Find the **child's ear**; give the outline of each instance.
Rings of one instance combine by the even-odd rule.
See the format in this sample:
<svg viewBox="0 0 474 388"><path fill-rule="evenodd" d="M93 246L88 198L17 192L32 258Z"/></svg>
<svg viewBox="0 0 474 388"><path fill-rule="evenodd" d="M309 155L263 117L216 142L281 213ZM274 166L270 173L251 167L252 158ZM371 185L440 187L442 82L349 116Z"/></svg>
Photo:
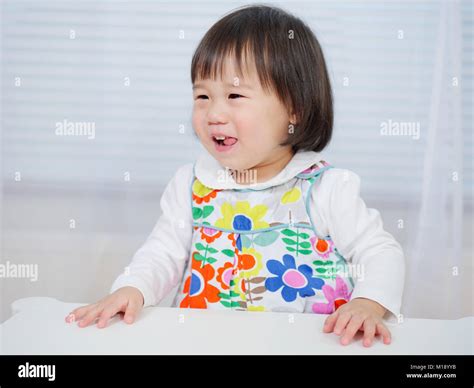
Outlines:
<svg viewBox="0 0 474 388"><path fill-rule="evenodd" d="M296 124L297 122L297 118L296 114L292 111L290 114L289 121L292 124Z"/></svg>

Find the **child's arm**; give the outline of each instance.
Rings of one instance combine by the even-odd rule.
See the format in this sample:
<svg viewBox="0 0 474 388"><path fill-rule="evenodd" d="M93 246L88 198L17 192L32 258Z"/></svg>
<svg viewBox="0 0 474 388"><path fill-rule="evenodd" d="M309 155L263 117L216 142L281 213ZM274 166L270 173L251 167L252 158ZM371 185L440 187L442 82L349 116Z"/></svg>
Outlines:
<svg viewBox="0 0 474 388"><path fill-rule="evenodd" d="M367 208L360 196L360 178L350 170L332 169L324 173L320 182L316 183L312 191L310 201L315 227L321 235L330 235L340 253L351 263L356 274L361 274L360 278L355 278L355 286L349 303L340 307L327 321L328 325L325 329L344 335L341 342L346 344L359 329L363 330L366 323L362 316L368 317L371 322L364 344L370 344L373 330L383 335L385 344L390 342L390 333L382 322L382 317L387 314L392 321L399 314L403 290L405 265L403 252L397 241L384 229L380 215L377 210Z"/></svg>
<svg viewBox="0 0 474 388"><path fill-rule="evenodd" d="M160 203L162 212L153 230L142 247L136 252L130 264L124 273L119 276L112 285L111 292L125 286L133 286L140 290L144 298L144 307L158 304L168 292L174 288L180 281L189 255L192 236L192 219L190 193L190 188L192 176L192 164L187 164L179 169L167 186L161 198Z"/></svg>
<svg viewBox="0 0 474 388"><path fill-rule="evenodd" d="M192 165L188 164L180 168L167 186L161 198L160 203L162 212L153 230L144 244L136 253L126 271L116 279L111 289L111 294L95 303L78 308L66 317L67 322L78 321L79 327L85 327L98 319L97 327L101 328L105 327L109 319L120 312L124 313L125 322L132 323L143 307L157 304L181 279L189 253L192 235L192 218L190 202L190 186L192 178Z"/></svg>

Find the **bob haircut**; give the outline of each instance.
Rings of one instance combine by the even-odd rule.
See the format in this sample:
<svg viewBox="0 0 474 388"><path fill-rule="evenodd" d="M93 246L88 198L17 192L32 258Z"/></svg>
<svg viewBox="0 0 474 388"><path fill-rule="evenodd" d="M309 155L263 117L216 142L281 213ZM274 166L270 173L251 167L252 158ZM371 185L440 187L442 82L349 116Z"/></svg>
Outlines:
<svg viewBox="0 0 474 388"><path fill-rule="evenodd" d="M333 100L331 86L323 53L319 43L312 31L303 21L279 8L265 5L251 5L236 9L219 20L209 29L200 42L193 56L191 66L191 78L193 85L197 79L216 79L218 74L222 79L224 62L227 57L233 59L237 70L242 75L242 69L247 60L253 60L262 87L266 92L274 91L289 113L294 113L296 117L293 131L289 130L289 136L280 146L292 145L292 152L302 150L319 152L325 148L331 139L333 124Z"/></svg>

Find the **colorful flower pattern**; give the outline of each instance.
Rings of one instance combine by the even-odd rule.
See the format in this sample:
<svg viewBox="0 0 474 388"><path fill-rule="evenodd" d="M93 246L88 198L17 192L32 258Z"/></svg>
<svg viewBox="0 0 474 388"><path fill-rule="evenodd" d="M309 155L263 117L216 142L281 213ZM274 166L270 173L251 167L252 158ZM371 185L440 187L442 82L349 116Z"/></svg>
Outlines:
<svg viewBox="0 0 474 388"><path fill-rule="evenodd" d="M188 295L181 302L180 307L203 308L207 308L208 303L215 303L219 301L219 289L216 287L210 284L210 282L214 277L215 271L211 264L206 264L201 267L201 262L195 259L196 252L194 252L192 258L191 275L185 280L183 292Z"/></svg>
<svg viewBox="0 0 474 388"><path fill-rule="evenodd" d="M303 171L287 184L271 188L271 195L265 189L260 193L236 194L231 190L214 190L205 186L195 177L192 186L192 211L194 220L193 251L184 281L180 288L178 307L205 308L227 308L249 311L299 311L328 314L350 299L351 292L343 279L336 274L331 277L328 268L340 258L330 237L323 239L315 235L305 208L305 194L312 183L318 178L319 170L329 166L323 161ZM274 201L269 208L269 197Z"/></svg>
<svg viewBox="0 0 474 388"><path fill-rule="evenodd" d="M352 293L348 291L348 288L344 281L340 276L336 276L335 282L336 284L335 290L332 286L326 284L321 288L327 300L327 303L314 303L312 307L313 312L319 314L331 314L335 311L342 305L348 302Z"/></svg>
<svg viewBox="0 0 474 388"><path fill-rule="evenodd" d="M278 276L266 278L265 287L272 292L278 292L281 288L281 295L284 300L288 302L294 301L298 295L301 297L306 297L315 295L314 289L321 289L324 284L324 280L313 276L313 270L309 265L303 264L297 267L293 256L289 254L285 254L283 257L283 263L277 260L269 260L267 263L267 267L270 272Z"/></svg>
<svg viewBox="0 0 474 388"><path fill-rule="evenodd" d="M310 238L311 245L313 249L320 257L324 258L328 258L333 251L334 244L331 240L321 239L316 236L312 236L314 237Z"/></svg>

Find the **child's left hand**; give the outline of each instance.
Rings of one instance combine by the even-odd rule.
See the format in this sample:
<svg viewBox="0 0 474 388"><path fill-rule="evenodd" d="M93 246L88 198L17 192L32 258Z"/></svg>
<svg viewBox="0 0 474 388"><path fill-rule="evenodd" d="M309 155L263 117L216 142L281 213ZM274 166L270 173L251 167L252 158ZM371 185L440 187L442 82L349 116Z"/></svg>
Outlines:
<svg viewBox="0 0 474 388"><path fill-rule="evenodd" d="M344 345L349 344L354 335L360 330L364 332L363 345L367 347L371 346L374 336L378 334L382 335L384 344L390 344L391 340L391 333L384 324L382 318L386 311L384 307L378 303L372 300L364 298L355 298L340 307L326 319L323 330L326 333L333 332L341 337L340 343Z"/></svg>

